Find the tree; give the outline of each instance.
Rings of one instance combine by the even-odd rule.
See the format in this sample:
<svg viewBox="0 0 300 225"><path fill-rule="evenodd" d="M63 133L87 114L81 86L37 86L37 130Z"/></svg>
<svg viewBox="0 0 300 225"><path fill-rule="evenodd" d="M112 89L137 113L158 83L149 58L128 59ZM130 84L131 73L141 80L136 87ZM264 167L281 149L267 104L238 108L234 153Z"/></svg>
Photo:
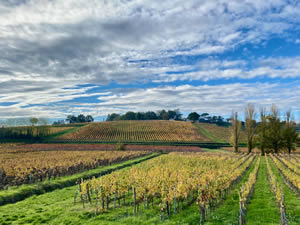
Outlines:
<svg viewBox="0 0 300 225"><path fill-rule="evenodd" d="M234 149L234 151L235 153L239 152L240 135L241 133L241 123L238 119L238 114L236 111L232 116L233 120L232 125L232 130L231 143Z"/></svg>
<svg viewBox="0 0 300 225"><path fill-rule="evenodd" d="M168 114L166 111L166 110L163 109L163 110L158 111L158 118L161 120L168 120L169 119Z"/></svg>
<svg viewBox="0 0 300 225"><path fill-rule="evenodd" d="M258 136L257 138L259 143L259 147L261 151L261 155L263 156L265 155L265 151L267 143L267 132L268 126L266 112L265 108L262 107L260 110L260 120L261 120L258 126Z"/></svg>
<svg viewBox="0 0 300 225"><path fill-rule="evenodd" d="M145 114L143 113L139 112L137 113L136 114L136 118L134 119L139 120L144 120L145 118Z"/></svg>
<svg viewBox="0 0 300 225"><path fill-rule="evenodd" d="M114 113L108 115L106 120L109 121L121 120L120 119L120 114Z"/></svg>
<svg viewBox="0 0 300 225"><path fill-rule="evenodd" d="M158 118L155 112L151 111L149 111L145 113L145 119L148 120L157 120Z"/></svg>
<svg viewBox="0 0 300 225"><path fill-rule="evenodd" d="M30 122L32 125L33 126L38 123L38 119L34 117L32 117L31 119L30 117Z"/></svg>
<svg viewBox="0 0 300 225"><path fill-rule="evenodd" d="M200 115L196 112L192 112L188 115L188 119L194 122L199 120Z"/></svg>
<svg viewBox="0 0 300 225"><path fill-rule="evenodd" d="M177 110L168 110L167 114L168 112L168 119L181 120L181 118L182 114L180 113L179 109L175 109Z"/></svg>
<svg viewBox="0 0 300 225"><path fill-rule="evenodd" d="M73 115L68 115L66 121L69 121L69 123L77 123L78 121L77 122L77 117Z"/></svg>
<svg viewBox="0 0 300 225"><path fill-rule="evenodd" d="M292 150L295 150L298 135L295 128L295 122L291 120L291 110L288 110L286 113L286 120L284 123L282 134L284 148L286 148L287 149L289 154L290 154Z"/></svg>
<svg viewBox="0 0 300 225"><path fill-rule="evenodd" d="M202 112L201 117L205 117L209 116L209 113L203 113Z"/></svg>
<svg viewBox="0 0 300 225"><path fill-rule="evenodd" d="M254 105L249 103L246 109L245 110L245 128L247 136L247 141L248 153L251 153L252 151L253 146L254 146L253 142L254 140L254 136L256 132L256 122L255 117L256 119L256 114Z"/></svg>
<svg viewBox="0 0 300 225"><path fill-rule="evenodd" d="M136 113L135 113L131 111L128 112L120 118L124 119L122 120L135 120L136 118Z"/></svg>
<svg viewBox="0 0 300 225"><path fill-rule="evenodd" d="M38 119L39 123L40 124L46 126L44 125L48 125L48 122L46 118L40 118Z"/></svg>
<svg viewBox="0 0 300 225"><path fill-rule="evenodd" d="M85 122L89 122L87 123L92 122L94 121L94 119L91 115L87 115L85 119Z"/></svg>
<svg viewBox="0 0 300 225"><path fill-rule="evenodd" d="M175 109L177 110L173 110L177 113L176 114L174 119L177 120L182 120L182 114L179 109Z"/></svg>
<svg viewBox="0 0 300 225"><path fill-rule="evenodd" d="M79 123L82 123L86 122L86 118L83 114L79 114L81 115L78 115L77 120Z"/></svg>
<svg viewBox="0 0 300 225"><path fill-rule="evenodd" d="M53 124L54 125L60 125L65 124L65 121L63 120L56 120L58 121L54 121Z"/></svg>
<svg viewBox="0 0 300 225"><path fill-rule="evenodd" d="M271 108L270 112L271 111L270 115L267 116L268 125L267 134L267 148L271 150L272 151L274 150L275 153L278 154L280 149L283 148L282 132L283 124L280 120L279 113L279 112L275 104L272 104Z"/></svg>

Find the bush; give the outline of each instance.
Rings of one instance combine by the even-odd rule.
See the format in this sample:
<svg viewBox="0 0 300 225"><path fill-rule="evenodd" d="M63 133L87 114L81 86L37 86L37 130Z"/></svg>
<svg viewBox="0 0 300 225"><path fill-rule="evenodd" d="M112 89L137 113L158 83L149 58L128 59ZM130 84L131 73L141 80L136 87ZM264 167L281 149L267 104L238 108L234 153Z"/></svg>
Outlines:
<svg viewBox="0 0 300 225"><path fill-rule="evenodd" d="M115 150L120 151L124 151L126 147L126 145L122 143L121 143L117 145L117 149Z"/></svg>

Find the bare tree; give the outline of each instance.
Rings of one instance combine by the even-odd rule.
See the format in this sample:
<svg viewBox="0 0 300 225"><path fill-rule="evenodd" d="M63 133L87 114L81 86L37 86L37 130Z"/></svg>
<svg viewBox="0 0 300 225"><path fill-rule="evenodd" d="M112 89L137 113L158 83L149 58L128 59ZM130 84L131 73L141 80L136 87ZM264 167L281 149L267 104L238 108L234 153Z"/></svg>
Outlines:
<svg viewBox="0 0 300 225"><path fill-rule="evenodd" d="M28 120L31 122L32 126L33 126L38 123L38 119L34 117L33 117Z"/></svg>
<svg viewBox="0 0 300 225"><path fill-rule="evenodd" d="M261 151L261 155L265 155L265 151L267 143L267 134L268 126L267 121L266 110L263 106L260 110L260 123L258 127L258 137L259 147Z"/></svg>
<svg viewBox="0 0 300 225"><path fill-rule="evenodd" d="M278 109L275 104L272 104L271 109L270 115L267 116L268 124L267 136L268 146L272 151L273 149L275 153L278 154L280 149L283 148L282 132L283 124L280 119Z"/></svg>
<svg viewBox="0 0 300 225"><path fill-rule="evenodd" d="M253 104L249 103L245 110L245 126L247 137L247 141L248 153L251 153L254 145L254 136L256 132L256 119L255 121L256 116L255 107Z"/></svg>
<svg viewBox="0 0 300 225"><path fill-rule="evenodd" d="M232 116L232 130L231 143L234 149L234 152L239 152L239 146L241 130L241 123L238 119L238 114L236 111Z"/></svg>

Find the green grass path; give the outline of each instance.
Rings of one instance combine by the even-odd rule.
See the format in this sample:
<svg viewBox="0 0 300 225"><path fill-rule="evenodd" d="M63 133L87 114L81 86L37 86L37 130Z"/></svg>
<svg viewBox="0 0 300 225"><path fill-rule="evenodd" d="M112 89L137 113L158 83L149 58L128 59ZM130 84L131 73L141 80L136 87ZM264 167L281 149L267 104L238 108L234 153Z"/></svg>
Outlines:
<svg viewBox="0 0 300 225"><path fill-rule="evenodd" d="M199 129L201 133L202 133L208 137L212 140L216 142L217 143L225 143L225 142L219 139L213 135L203 128L198 124L197 123L193 123L193 125Z"/></svg>
<svg viewBox="0 0 300 225"><path fill-rule="evenodd" d="M246 216L246 220L247 224L252 225L263 225L276 224L276 225L280 224L280 215L279 208L276 202L275 197L271 190L271 187L268 180L267 175L267 171L266 162L264 157L262 157L256 183L255 182L254 193L248 205Z"/></svg>
<svg viewBox="0 0 300 225"><path fill-rule="evenodd" d="M285 196L286 213L289 225L299 225L300 223L300 198L296 196L296 194L291 190L289 188L285 183L278 170L272 160L269 157L269 163L274 174L277 178L277 180L280 184Z"/></svg>
<svg viewBox="0 0 300 225"><path fill-rule="evenodd" d="M235 187L231 192L232 193L228 194L224 202L218 207L216 209L207 219L207 221L205 224L213 225L217 225L221 224L225 225L234 224L238 225L239 209L239 195L238 195L241 185L248 180L249 174L253 171L255 164L258 159L256 159L241 180Z"/></svg>

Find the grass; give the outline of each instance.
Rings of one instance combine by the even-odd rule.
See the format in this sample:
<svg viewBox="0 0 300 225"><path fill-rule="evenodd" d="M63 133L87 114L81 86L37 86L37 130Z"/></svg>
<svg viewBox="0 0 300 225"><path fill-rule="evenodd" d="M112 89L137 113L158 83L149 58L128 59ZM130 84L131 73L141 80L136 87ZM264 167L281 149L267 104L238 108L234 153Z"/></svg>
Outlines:
<svg viewBox="0 0 300 225"><path fill-rule="evenodd" d="M93 207L86 206L88 207L84 209L80 203L74 204L73 201L73 197L77 187L74 186L37 196L33 196L23 201L10 205L0 207L0 224L66 224L121 224L155 224L160 223L159 214L150 209L143 213L141 209L139 216L127 216L127 207L118 208L107 213L99 214L95 216ZM166 224L178 224L167 221L166 221ZM129 213L132 214L131 209Z"/></svg>
<svg viewBox="0 0 300 225"><path fill-rule="evenodd" d="M120 163L115 164L110 166L102 166L98 168L79 173L69 176L60 177L56 179L42 182L34 184L27 184L15 187L11 187L7 190L0 191L0 206L8 203L12 203L23 200L28 197L34 195L42 194L46 192L53 191L53 190L71 186L74 185L77 180L81 178L90 178L94 176L96 177L105 174L112 172L112 171L127 167L141 162L160 155L159 153L153 153L153 154Z"/></svg>
<svg viewBox="0 0 300 225"><path fill-rule="evenodd" d="M81 127L82 126L76 126L78 127L73 127L69 129L54 133L46 137L42 138L41 142L45 142L50 141L64 135L75 132L75 131Z"/></svg>
<svg viewBox="0 0 300 225"><path fill-rule="evenodd" d="M206 130L199 126L199 124L195 123L193 123L201 132L212 140L216 142L217 143L224 143L226 142L216 137L210 133L206 131Z"/></svg>
<svg viewBox="0 0 300 225"><path fill-rule="evenodd" d="M234 224L238 225L239 211L239 194L240 188L243 183L247 181L250 174L253 170L256 162L259 159L255 159L248 171L245 174L240 181L226 197L226 198L222 204L214 210L214 212L207 218L207 222L204 224L215 225L223 224L226 225L230 224Z"/></svg>
<svg viewBox="0 0 300 225"><path fill-rule="evenodd" d="M296 225L300 224L300 200L297 196L285 183L278 170L275 165L271 159L269 159L269 163L274 174L276 176L277 180L280 184L282 189L285 196L286 213L289 225Z"/></svg>
<svg viewBox="0 0 300 225"><path fill-rule="evenodd" d="M247 208L246 219L247 224L255 225L280 224L280 215L279 208L276 202L274 194L271 191L271 187L268 180L267 175L267 171L265 159L264 157L261 157L261 161L259 170L257 178L254 189L254 193Z"/></svg>

